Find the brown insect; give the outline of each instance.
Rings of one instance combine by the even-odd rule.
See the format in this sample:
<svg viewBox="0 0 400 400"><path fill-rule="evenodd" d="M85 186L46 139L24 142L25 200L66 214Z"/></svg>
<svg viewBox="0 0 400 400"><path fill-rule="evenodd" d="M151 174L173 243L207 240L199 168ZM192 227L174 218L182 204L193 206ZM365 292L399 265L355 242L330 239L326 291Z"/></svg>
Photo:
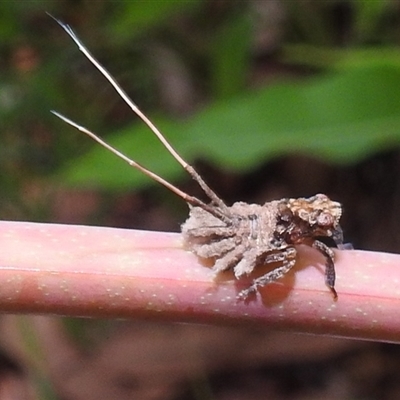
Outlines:
<svg viewBox="0 0 400 400"><path fill-rule="evenodd" d="M253 280L250 286L239 293L238 298L245 299L261 287L282 277L295 265L297 252L295 245L305 244L318 250L326 258L325 271L325 282L336 300L334 257L333 251L317 238L330 236L339 248L343 247L343 235L339 222L342 211L340 203L330 200L326 195L318 194L312 197L295 199L287 198L266 203L262 205L237 202L230 206L226 205L204 181L201 177L173 148L158 129L127 95L110 74L91 54L69 26L54 18L75 42L80 50L105 77L127 104L151 130L171 154L201 187L209 199L209 204L186 193L115 149L89 130L79 125L55 111L51 112L67 123L86 134L133 167L160 183L179 196L189 205L190 210L189 217L181 227L185 243L199 257L214 260L213 270L217 274L226 270L232 269L237 280L252 273L257 267L271 263L275 264L272 270Z"/></svg>

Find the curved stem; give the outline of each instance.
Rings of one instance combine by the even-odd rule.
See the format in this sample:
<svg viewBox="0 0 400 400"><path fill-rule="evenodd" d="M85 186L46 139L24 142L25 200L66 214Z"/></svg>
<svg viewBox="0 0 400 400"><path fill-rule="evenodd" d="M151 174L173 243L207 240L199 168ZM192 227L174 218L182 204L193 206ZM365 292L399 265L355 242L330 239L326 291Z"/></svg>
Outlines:
<svg viewBox="0 0 400 400"><path fill-rule="evenodd" d="M238 281L229 272L215 280L209 266L202 264L197 257L183 248L180 234L141 231L96 227L2 221L0 225L0 312L54 314L75 316L128 318L149 317L183 321L236 324L260 323L276 329L387 341L400 342L400 267L400 255L359 251L336 251L336 263L338 300L334 301L329 290L324 284L324 260L314 249L303 246L299 248L299 261L292 272L280 280L261 289L260 294L246 302L237 300L236 295L250 282Z"/></svg>

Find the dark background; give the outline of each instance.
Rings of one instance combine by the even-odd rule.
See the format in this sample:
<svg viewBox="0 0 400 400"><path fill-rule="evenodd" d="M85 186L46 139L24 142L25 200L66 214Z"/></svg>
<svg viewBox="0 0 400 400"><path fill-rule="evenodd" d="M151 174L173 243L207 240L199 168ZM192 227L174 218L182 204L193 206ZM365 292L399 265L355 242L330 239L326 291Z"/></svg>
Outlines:
<svg viewBox="0 0 400 400"><path fill-rule="evenodd" d="M346 239L359 249L398 252L400 244L398 224L400 217L399 154L400 130L400 4L396 1L144 1L0 1L0 218L44 222L91 224L177 232L187 213L186 203L141 175L50 114L53 108L95 131L135 159L189 193L201 197L201 191L134 116L46 11L70 24L95 56L109 69L133 99L157 124L184 158L191 163L228 204L238 200L261 203L283 197L301 197L323 192L344 205L343 227ZM398 372L400 363L398 346L283 334L252 328L229 328L135 322L91 321L6 316L0 329L4 344L4 382L2 386L17 398L140 398L144 399L345 398L395 399L399 396ZM47 340L57 344L50 353L45 349ZM74 353L74 364L65 354Z"/></svg>

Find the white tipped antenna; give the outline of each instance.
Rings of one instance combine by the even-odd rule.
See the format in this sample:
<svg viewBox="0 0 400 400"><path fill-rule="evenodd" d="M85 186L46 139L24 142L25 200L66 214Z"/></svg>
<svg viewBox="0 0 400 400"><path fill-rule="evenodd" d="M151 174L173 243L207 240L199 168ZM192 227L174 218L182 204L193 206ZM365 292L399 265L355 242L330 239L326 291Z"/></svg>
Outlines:
<svg viewBox="0 0 400 400"><path fill-rule="evenodd" d="M48 13L48 15L52 18L63 28L76 44L79 49L110 83L120 96L131 109L149 128L153 132L163 145L169 152L193 178L199 185L210 199L213 204L217 206L220 210L213 208L196 198L185 193L162 178L140 165L109 145L96 135L85 128L77 124L71 120L54 111L52 113L82 132L86 134L129 164L163 185L181 197L190 204L201 207L219 218L225 219L224 215L229 212L226 205L204 181L201 177L173 148L158 129L130 98L113 77L97 60L88 50L77 36L70 26L64 23Z"/></svg>

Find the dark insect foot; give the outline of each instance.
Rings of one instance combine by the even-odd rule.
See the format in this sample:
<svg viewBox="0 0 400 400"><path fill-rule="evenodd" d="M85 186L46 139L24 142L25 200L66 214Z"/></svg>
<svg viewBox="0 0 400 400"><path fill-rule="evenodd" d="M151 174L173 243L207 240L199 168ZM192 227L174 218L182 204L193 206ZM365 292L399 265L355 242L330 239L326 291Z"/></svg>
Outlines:
<svg viewBox="0 0 400 400"><path fill-rule="evenodd" d="M333 296L333 300L336 301L338 300L338 295L334 287L329 286L329 288Z"/></svg>
<svg viewBox="0 0 400 400"><path fill-rule="evenodd" d="M250 287L239 292L239 293L236 298L239 301L243 301L246 303L247 303L252 300L255 300L257 293L257 288L252 286Z"/></svg>

